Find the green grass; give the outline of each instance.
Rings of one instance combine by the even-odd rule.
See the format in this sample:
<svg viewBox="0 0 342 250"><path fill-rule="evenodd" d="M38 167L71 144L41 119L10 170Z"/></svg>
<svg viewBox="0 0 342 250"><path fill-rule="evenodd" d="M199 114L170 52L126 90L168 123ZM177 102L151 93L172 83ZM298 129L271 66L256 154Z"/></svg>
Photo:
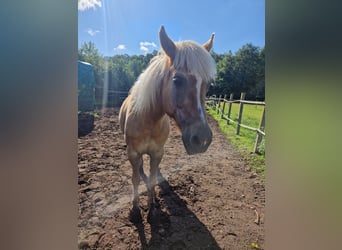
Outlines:
<svg viewBox="0 0 342 250"><path fill-rule="evenodd" d="M243 111L242 124L257 128L259 125L260 120L264 107L259 105L255 105L245 104L243 108ZM239 104L235 103L232 104L232 105L230 118L235 119L233 120L237 121L239 108ZM224 111L225 114L227 114L228 108L228 104L226 103ZM223 102L220 103L220 108L224 107L223 106Z"/></svg>
<svg viewBox="0 0 342 250"><path fill-rule="evenodd" d="M221 118L221 114L217 114L217 111L209 107L209 113L218 123L220 128L227 136L227 138L231 143L243 156L247 161L250 168L257 173L263 178L265 177L265 156L264 154L265 150L265 146L264 138L259 149L262 153L261 155L253 153L256 136L256 132L240 127L240 135L236 135L236 124L231 123L227 126L227 121ZM243 109L242 124L253 127L258 128L264 107L263 106L249 105L245 104ZM239 108L239 104L233 104L232 106L230 118L237 122ZM227 114L228 106L226 103L224 113Z"/></svg>

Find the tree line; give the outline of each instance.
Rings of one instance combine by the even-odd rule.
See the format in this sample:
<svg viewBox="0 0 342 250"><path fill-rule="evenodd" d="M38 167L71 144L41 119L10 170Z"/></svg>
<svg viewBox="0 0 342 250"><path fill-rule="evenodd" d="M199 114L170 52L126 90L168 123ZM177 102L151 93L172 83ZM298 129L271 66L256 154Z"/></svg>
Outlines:
<svg viewBox="0 0 342 250"><path fill-rule="evenodd" d="M216 62L217 68L217 79L210 84L208 90L208 95L225 95L234 94L234 98L239 98L240 92L246 92L246 99L253 100L264 100L265 96L265 48L260 48L251 44L246 44L234 54L231 52L220 54L212 52L213 57ZM94 68L95 81L96 83L95 90L96 100L103 100L103 89L106 88L111 92L116 91L128 91L143 70L147 67L149 62L157 53L157 51L143 55L116 55L109 57L105 57L101 55L93 42L89 42L83 44L78 51L78 59L92 64ZM109 99L107 103L115 105L114 101Z"/></svg>

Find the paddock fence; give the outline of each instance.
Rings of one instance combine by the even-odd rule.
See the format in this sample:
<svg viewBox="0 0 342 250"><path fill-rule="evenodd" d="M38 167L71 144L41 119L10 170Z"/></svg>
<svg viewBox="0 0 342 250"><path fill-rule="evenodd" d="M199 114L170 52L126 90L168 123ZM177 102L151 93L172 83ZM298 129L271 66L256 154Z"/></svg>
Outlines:
<svg viewBox="0 0 342 250"><path fill-rule="evenodd" d="M260 153L259 147L265 134L265 102L245 100L245 93L241 93L240 100L233 100L233 94L231 94L228 100L226 95L217 97L218 96L211 96L206 98L206 103L209 107L217 112L217 114L221 114L221 119L226 120L228 125L232 124L236 124L236 135L240 135L240 128L242 127L249 130L256 132L256 138L253 153ZM258 128L252 127L242 123L243 111L244 105L251 105L264 106L260 120ZM232 119L231 116L232 104L234 103L239 104L239 108L238 115L237 119ZM226 114L225 111L226 105L228 105L228 108Z"/></svg>
<svg viewBox="0 0 342 250"><path fill-rule="evenodd" d="M102 107L120 107L125 99L128 95L129 91L124 91L112 90L110 89L106 90L102 87L96 87L95 90L95 107L98 109Z"/></svg>

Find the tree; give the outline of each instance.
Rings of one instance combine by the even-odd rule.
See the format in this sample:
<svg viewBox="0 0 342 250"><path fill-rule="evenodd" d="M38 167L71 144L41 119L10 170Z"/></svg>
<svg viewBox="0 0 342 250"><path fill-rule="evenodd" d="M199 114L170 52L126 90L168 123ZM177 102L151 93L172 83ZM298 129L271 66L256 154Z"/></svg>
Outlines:
<svg viewBox="0 0 342 250"><path fill-rule="evenodd" d="M79 60L87 62L93 65L94 69L94 71L98 73L104 71L104 59L100 54L98 50L93 42L87 42L89 43L84 43L78 51L78 58Z"/></svg>
<svg viewBox="0 0 342 250"><path fill-rule="evenodd" d="M221 60L217 63L217 90L222 94L226 94L233 93L237 90L235 90L235 85L234 85L236 80L234 74L235 62L233 54L230 52L223 55Z"/></svg>
<svg viewBox="0 0 342 250"><path fill-rule="evenodd" d="M257 84L248 90L249 94L253 99L260 100L264 100L265 98L265 48L262 48L259 54L259 62L256 68L255 83Z"/></svg>
<svg viewBox="0 0 342 250"><path fill-rule="evenodd" d="M257 84L257 80L260 61L260 48L256 47L251 44L245 44L236 54L236 67L235 71L236 75L236 83L240 85L241 92L246 92L246 99L254 98L249 93L254 89Z"/></svg>
<svg viewBox="0 0 342 250"><path fill-rule="evenodd" d="M265 59L264 50L250 44L245 44L234 56L230 50L227 54L219 55L213 52L213 58L215 59L217 66L217 77L215 83L210 86L208 93L210 95L216 94L217 95L228 95L233 93L237 99L241 92L246 92L246 98L254 100L255 99L264 100L265 73L264 75L265 67Z"/></svg>
<svg viewBox="0 0 342 250"><path fill-rule="evenodd" d="M265 94L265 48L261 49L251 44L247 44L243 46L234 54L230 51L224 54L218 54L212 51L212 56L216 62L217 68L217 77L215 81L209 85L208 95L228 95L233 93L237 99L241 92L246 92L246 98L253 100L264 100ZM102 99L105 87L110 91L128 91L137 79L143 70L146 69L151 59L158 53L157 51L144 55L119 55L104 57L100 54L94 43L90 42L83 44L78 52L79 60L85 61L90 63L94 66L94 70L96 83L96 95L98 99Z"/></svg>

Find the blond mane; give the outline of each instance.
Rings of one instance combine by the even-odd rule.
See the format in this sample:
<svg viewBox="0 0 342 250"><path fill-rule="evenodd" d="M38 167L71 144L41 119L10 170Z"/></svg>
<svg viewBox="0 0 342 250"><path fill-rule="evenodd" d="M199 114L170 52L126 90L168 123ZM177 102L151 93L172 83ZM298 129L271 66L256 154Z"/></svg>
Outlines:
<svg viewBox="0 0 342 250"><path fill-rule="evenodd" d="M162 51L151 60L149 65L143 73L139 77L130 91L130 95L132 95L132 112L141 113L148 111L156 105L157 95L160 93L159 88L164 77L169 76L170 70L170 65L168 56ZM190 74L201 77L203 81L208 83L216 77L216 67L215 62L208 51L203 46L191 41L182 41L175 43L177 50L173 63L173 67L177 70Z"/></svg>

